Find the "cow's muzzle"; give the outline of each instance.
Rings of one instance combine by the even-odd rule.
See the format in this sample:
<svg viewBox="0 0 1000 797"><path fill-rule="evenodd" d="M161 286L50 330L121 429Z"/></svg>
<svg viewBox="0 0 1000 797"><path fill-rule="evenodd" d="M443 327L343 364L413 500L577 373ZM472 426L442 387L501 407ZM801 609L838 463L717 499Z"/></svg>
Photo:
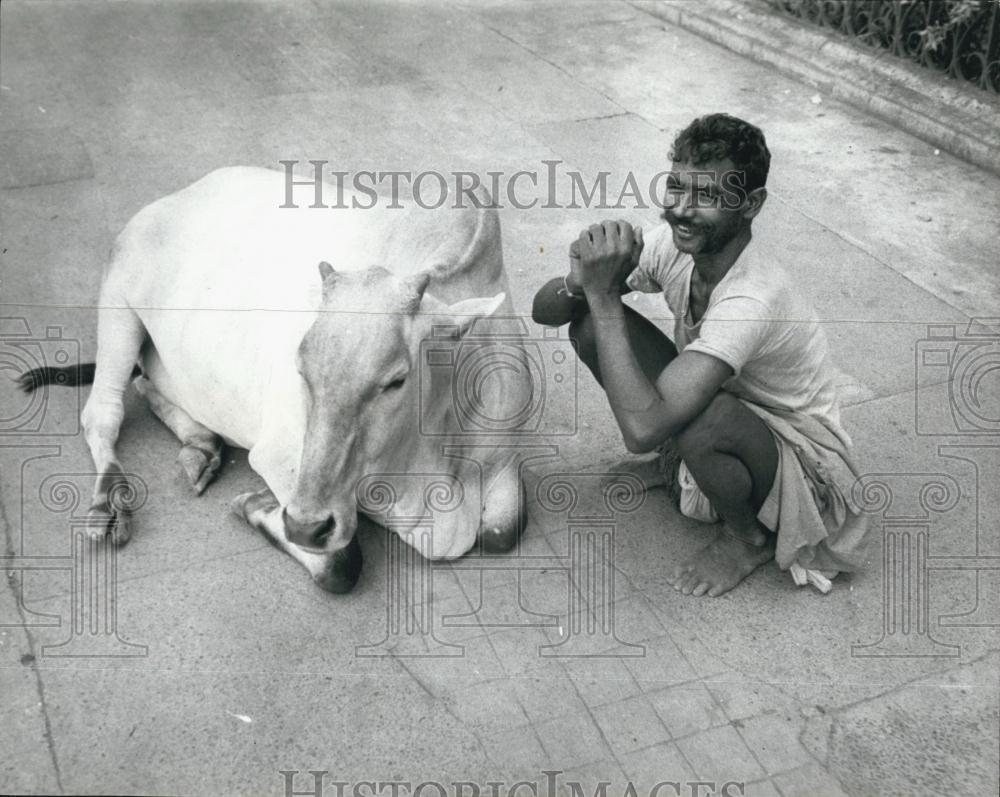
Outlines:
<svg viewBox="0 0 1000 797"><path fill-rule="evenodd" d="M324 549L325 545L335 526L334 518L332 517L317 522L313 521L301 522L292 517L285 507L282 511L282 516L286 538L292 543L304 548L320 551Z"/></svg>

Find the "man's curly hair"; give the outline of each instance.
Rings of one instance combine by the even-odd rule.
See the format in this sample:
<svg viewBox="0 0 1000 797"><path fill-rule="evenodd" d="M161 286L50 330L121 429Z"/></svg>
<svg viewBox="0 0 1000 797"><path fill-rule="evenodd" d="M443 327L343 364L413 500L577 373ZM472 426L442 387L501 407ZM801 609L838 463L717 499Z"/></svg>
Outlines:
<svg viewBox="0 0 1000 797"><path fill-rule="evenodd" d="M672 145L670 156L672 160L700 166L710 161L730 158L737 170L743 173L743 189L750 192L765 185L769 169L770 155L762 131L752 124L725 113L716 113L697 118L678 134Z"/></svg>

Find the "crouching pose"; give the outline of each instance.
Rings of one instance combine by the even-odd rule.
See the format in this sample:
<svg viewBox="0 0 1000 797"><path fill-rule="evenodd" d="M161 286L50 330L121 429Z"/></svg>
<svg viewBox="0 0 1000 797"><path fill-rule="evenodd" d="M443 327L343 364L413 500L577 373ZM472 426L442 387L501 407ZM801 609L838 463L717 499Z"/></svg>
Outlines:
<svg viewBox="0 0 1000 797"><path fill-rule="evenodd" d="M680 509L687 517L723 525L706 546L667 576L671 584L684 594L717 596L729 591L760 565L775 557L780 567L824 587L835 572L854 570L862 563L865 525L850 496L856 473L850 459L851 441L840 422L835 369L824 332L815 313L766 247L752 237L752 225L765 203L770 155L760 129L724 113L698 118L676 137L662 224L647 235L621 220L591 225L570 247L570 273L543 286L533 301L535 322L553 326L567 324L580 356L604 390L630 452L661 450L661 467L679 459ZM623 304L622 295L632 290L661 293L675 319L673 343L651 322Z"/></svg>

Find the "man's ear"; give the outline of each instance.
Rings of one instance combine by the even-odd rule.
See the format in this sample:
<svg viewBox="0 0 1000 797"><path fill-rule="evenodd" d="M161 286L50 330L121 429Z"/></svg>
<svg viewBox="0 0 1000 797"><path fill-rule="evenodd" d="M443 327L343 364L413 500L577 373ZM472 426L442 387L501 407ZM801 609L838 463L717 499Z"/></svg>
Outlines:
<svg viewBox="0 0 1000 797"><path fill-rule="evenodd" d="M425 335L433 332L439 336L460 337L468 331L477 319L492 316L500 307L506 299L506 293L502 292L492 297L479 297L463 300L449 306L425 292L417 318L425 328Z"/></svg>
<svg viewBox="0 0 1000 797"><path fill-rule="evenodd" d="M763 186L748 193L743 215L747 219L753 219L761 210L767 198L767 189Z"/></svg>

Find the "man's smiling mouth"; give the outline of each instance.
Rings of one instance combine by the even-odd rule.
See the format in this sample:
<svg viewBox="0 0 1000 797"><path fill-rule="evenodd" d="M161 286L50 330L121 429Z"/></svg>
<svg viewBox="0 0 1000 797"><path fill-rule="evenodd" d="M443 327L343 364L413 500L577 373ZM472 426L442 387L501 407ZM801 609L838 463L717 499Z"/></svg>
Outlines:
<svg viewBox="0 0 1000 797"><path fill-rule="evenodd" d="M676 234L683 238L691 238L695 233L695 228L690 224L679 222L673 222L673 228Z"/></svg>

